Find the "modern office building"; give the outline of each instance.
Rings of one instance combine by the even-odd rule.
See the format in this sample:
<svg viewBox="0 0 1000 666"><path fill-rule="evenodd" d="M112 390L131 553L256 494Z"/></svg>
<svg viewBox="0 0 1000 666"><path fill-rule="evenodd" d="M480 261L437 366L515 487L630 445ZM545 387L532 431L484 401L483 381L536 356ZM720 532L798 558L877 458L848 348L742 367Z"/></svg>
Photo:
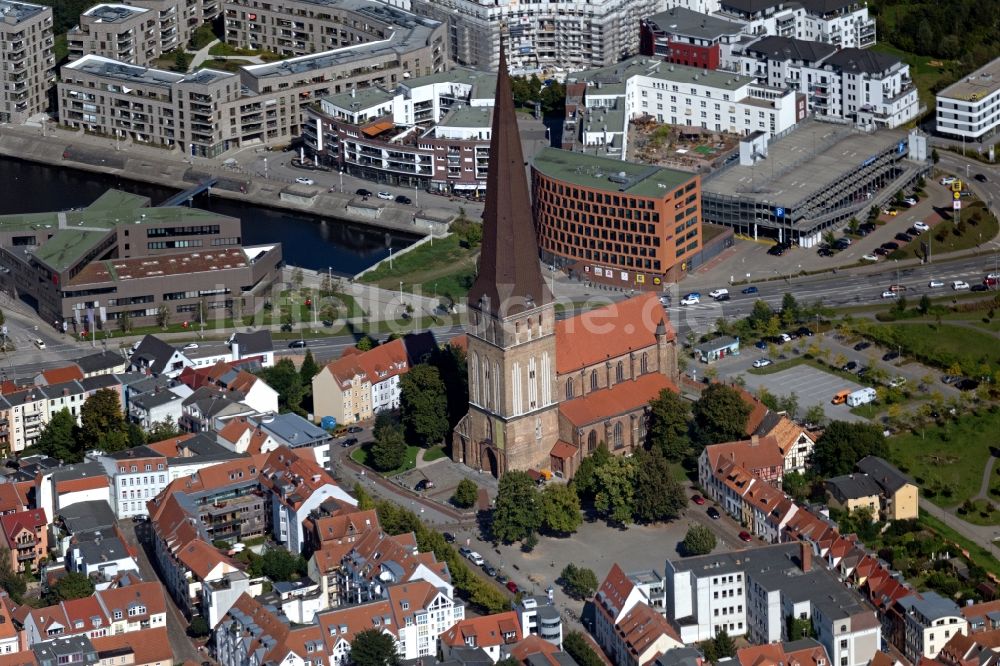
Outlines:
<svg viewBox="0 0 1000 666"><path fill-rule="evenodd" d="M529 3L496 3L489 0L411 0L411 11L447 24L451 59L458 63L480 69L497 70L500 39L505 40L507 58L513 73L536 72L546 69L557 71L606 66L638 53L639 35L636 29L642 18L662 10L662 0L609 0L560 2L553 0Z"/></svg>
<svg viewBox="0 0 1000 666"><path fill-rule="evenodd" d="M195 320L203 303L209 312L243 306L251 291L273 280L281 263L281 245L243 247L239 219L187 207L149 207L149 199L111 189L87 208L75 211L0 216L0 286L34 304L43 320L72 323L75 333L93 329L93 323L114 322L126 316L136 325L154 324L161 307L167 307L169 321Z"/></svg>
<svg viewBox="0 0 1000 666"><path fill-rule="evenodd" d="M93 54L135 65L147 66L162 54L156 12L147 9L120 4L100 4L86 10L80 16L80 23L67 33L69 60L76 60L88 54Z"/></svg>
<svg viewBox="0 0 1000 666"><path fill-rule="evenodd" d="M737 49L734 59L739 73L756 79L759 84L775 87L790 87L805 96L809 112L819 119L853 122L861 126L879 129L898 127L913 120L920 112L917 90L910 75L909 65L891 55L860 48L839 48L823 42L768 36Z"/></svg>
<svg viewBox="0 0 1000 666"><path fill-rule="evenodd" d="M314 99L379 85L391 87L411 77L444 71L444 26L368 0L357 0L351 22L381 26L383 39L271 63L241 67L238 74L204 68L190 75L141 67L90 54L64 66L58 92L60 123L100 134L127 137L135 141L181 149L193 155L210 157L250 144L288 143L302 134L302 112Z"/></svg>
<svg viewBox="0 0 1000 666"><path fill-rule="evenodd" d="M807 119L792 132L770 143L764 135L753 135L741 141L739 161L704 178L702 184L702 209L705 222L728 226L755 238L764 236L809 247L819 243L824 230L846 223L852 217L861 217L874 205L885 203L897 192L931 170L926 138L915 132L908 134L898 129L871 133L860 131L849 126Z"/></svg>
<svg viewBox="0 0 1000 666"><path fill-rule="evenodd" d="M548 148L536 155L532 163L533 212L543 261L559 266L584 279L621 286L621 273L629 274L628 286L632 288L661 290L664 283L677 282L685 273L689 258L699 251L701 243L700 177L695 174L556 149Z"/></svg>
<svg viewBox="0 0 1000 666"><path fill-rule="evenodd" d="M763 86L750 77L669 63L650 57L635 57L610 67L571 73L567 79L567 84L585 84L579 102L573 105L567 104L567 120L563 131L575 136L577 150L628 160L628 135L630 121L643 118L659 123L702 128L710 131L744 135L760 132L770 135L782 135L806 115L805 97L785 87Z"/></svg>
<svg viewBox="0 0 1000 666"><path fill-rule="evenodd" d="M48 105L48 92L56 78L54 48L52 7L5 0L0 0L0 85L0 122L22 123L33 115L44 112Z"/></svg>
<svg viewBox="0 0 1000 666"><path fill-rule="evenodd" d="M947 136L977 142L994 136L1000 126L1000 58L998 58L936 94L936 131Z"/></svg>
<svg viewBox="0 0 1000 666"><path fill-rule="evenodd" d="M640 51L642 55L658 57L675 64L714 70L720 68L733 70L732 50L744 35L745 23L720 18L680 6L675 6L665 11L646 18L640 23Z"/></svg>

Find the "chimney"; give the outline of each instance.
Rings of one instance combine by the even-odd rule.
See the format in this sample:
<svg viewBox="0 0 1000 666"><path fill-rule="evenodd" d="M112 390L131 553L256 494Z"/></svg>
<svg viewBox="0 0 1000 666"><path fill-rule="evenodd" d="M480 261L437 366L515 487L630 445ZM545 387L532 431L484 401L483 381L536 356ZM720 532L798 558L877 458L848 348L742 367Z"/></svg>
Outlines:
<svg viewBox="0 0 1000 666"><path fill-rule="evenodd" d="M751 446L757 446L759 443L759 436L755 434L751 436L750 445Z"/></svg>
<svg viewBox="0 0 1000 666"><path fill-rule="evenodd" d="M804 573L810 572L812 563L812 546L806 541L802 540L800 543L800 562L801 568Z"/></svg>

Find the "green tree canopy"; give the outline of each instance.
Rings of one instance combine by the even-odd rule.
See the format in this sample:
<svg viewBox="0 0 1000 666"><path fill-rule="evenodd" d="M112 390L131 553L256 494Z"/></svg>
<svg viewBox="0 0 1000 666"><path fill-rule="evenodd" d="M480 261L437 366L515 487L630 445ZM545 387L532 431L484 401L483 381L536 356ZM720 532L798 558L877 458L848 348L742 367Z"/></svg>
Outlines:
<svg viewBox="0 0 1000 666"><path fill-rule="evenodd" d="M572 481L573 486L581 500L593 500L597 493L598 484L596 472L610 460L611 455L603 441L595 451L582 460Z"/></svg>
<svg viewBox="0 0 1000 666"><path fill-rule="evenodd" d="M277 361L272 367L262 368L255 373L279 394L279 408L281 412L293 412L304 415L301 405L305 392L301 377L292 360L288 358L284 358Z"/></svg>
<svg viewBox="0 0 1000 666"><path fill-rule="evenodd" d="M732 639L725 630L720 628L715 638L709 640L702 643L702 652L708 662L715 663L727 657L734 657L736 653L736 646Z"/></svg>
<svg viewBox="0 0 1000 666"><path fill-rule="evenodd" d="M100 389L90 396L84 403L80 410L81 429L80 434L84 450L95 448L110 452L121 450L127 447L127 426L121 406L120 397L117 392L109 389Z"/></svg>
<svg viewBox="0 0 1000 666"><path fill-rule="evenodd" d="M78 462L82 459L83 450L78 443L78 428L75 419L67 408L63 408L54 414L50 421L43 429L38 439L30 450L40 453L62 461L67 464Z"/></svg>
<svg viewBox="0 0 1000 666"><path fill-rule="evenodd" d="M568 535L574 533L578 528L582 521L579 498L575 490L564 484L558 483L550 483L541 491L540 504L542 517L541 525L547 532L562 535Z"/></svg>
<svg viewBox="0 0 1000 666"><path fill-rule="evenodd" d="M695 438L702 445L739 440L746 436L745 429L752 409L735 389L723 384L711 384L702 394L693 409Z"/></svg>
<svg viewBox="0 0 1000 666"><path fill-rule="evenodd" d="M507 543L523 540L536 532L543 522L540 507L540 499L533 480L524 471L514 470L506 473L500 480L492 518L492 532L494 539Z"/></svg>
<svg viewBox="0 0 1000 666"><path fill-rule="evenodd" d="M825 477L837 476L851 473L859 460L869 455L887 457L887 448L884 435L878 427L869 423L850 423L842 421L833 421L828 424L816 443L811 458L811 464L817 473Z"/></svg>
<svg viewBox="0 0 1000 666"><path fill-rule="evenodd" d="M588 599L595 593L599 584L596 575L591 569L579 567L570 562L562 571L560 575L564 589L568 595L576 599L581 600Z"/></svg>
<svg viewBox="0 0 1000 666"><path fill-rule="evenodd" d="M50 587L45 597L46 604L55 605L61 602L88 597L94 593L95 587L93 582L89 577L82 573L70 571Z"/></svg>
<svg viewBox="0 0 1000 666"><path fill-rule="evenodd" d="M447 404L447 415L449 426L453 428L468 410L468 381L467 358L464 350L454 345L449 344L439 349L433 354L431 362L438 370L442 381L447 388L446 398Z"/></svg>
<svg viewBox="0 0 1000 666"><path fill-rule="evenodd" d="M256 561L259 572L270 580L276 582L280 582L293 580L305 574L306 568L306 561L300 556L294 555L284 548L278 547L267 548L263 555Z"/></svg>
<svg viewBox="0 0 1000 666"><path fill-rule="evenodd" d="M774 315L772 307L762 300L756 300L753 305L751 312L747 319L752 328L759 331L765 328Z"/></svg>
<svg viewBox="0 0 1000 666"><path fill-rule="evenodd" d="M682 543L682 549L685 555L692 556L703 555L711 553L717 545L716 537L710 529L702 525L692 525L688 530Z"/></svg>
<svg viewBox="0 0 1000 666"><path fill-rule="evenodd" d="M688 403L676 392L664 388L650 403L648 442L650 448L659 450L668 461L681 462L689 452L690 448L689 430L690 410Z"/></svg>
<svg viewBox="0 0 1000 666"><path fill-rule="evenodd" d="M311 350L307 349L305 356L299 370L301 380L304 390L311 393L311 384L312 380L319 372L321 368L315 360Z"/></svg>
<svg viewBox="0 0 1000 666"><path fill-rule="evenodd" d="M408 440L426 447L441 442L447 434L449 427L445 386L437 368L425 363L414 365L400 380L400 409Z"/></svg>
<svg viewBox="0 0 1000 666"><path fill-rule="evenodd" d="M356 666L394 666L400 662L395 638L390 634L373 628L364 630L356 634L351 644L350 662Z"/></svg>
<svg viewBox="0 0 1000 666"><path fill-rule="evenodd" d="M634 453L633 458L635 470L634 517L637 522L649 523L673 519L679 516L681 511L687 504L687 497L682 486L674 477L668 462L658 448L650 452L640 449Z"/></svg>
<svg viewBox="0 0 1000 666"><path fill-rule="evenodd" d="M194 638L202 638L207 636L211 633L211 629L206 619L200 615L198 615L193 617L189 625L186 630L187 636Z"/></svg>
<svg viewBox="0 0 1000 666"><path fill-rule="evenodd" d="M478 496L478 488L475 482L469 479L462 479L456 488L452 497L452 502L457 506L461 508L470 508L476 503Z"/></svg>
<svg viewBox="0 0 1000 666"><path fill-rule="evenodd" d="M563 644L563 648L573 659L580 666L604 666L605 662L600 658L587 641L582 634L576 631L572 631L565 636Z"/></svg>
<svg viewBox="0 0 1000 666"><path fill-rule="evenodd" d="M385 472L397 469L402 465L406 457L407 446L402 427L397 424L388 424L375 430L373 443L370 450L372 466L378 471Z"/></svg>
<svg viewBox="0 0 1000 666"><path fill-rule="evenodd" d="M633 459L622 456L611 456L609 460L595 471L597 491L594 501L594 506L608 522L627 525L632 521L635 510L634 498L635 488L636 467L633 463Z"/></svg>
<svg viewBox="0 0 1000 666"><path fill-rule="evenodd" d="M154 422L146 435L146 441L153 443L176 437L182 434L182 432L172 417L168 417L160 421Z"/></svg>
<svg viewBox="0 0 1000 666"><path fill-rule="evenodd" d="M791 326L799 320L800 308L798 303L793 294L787 293L783 296L781 312L781 321L784 326Z"/></svg>

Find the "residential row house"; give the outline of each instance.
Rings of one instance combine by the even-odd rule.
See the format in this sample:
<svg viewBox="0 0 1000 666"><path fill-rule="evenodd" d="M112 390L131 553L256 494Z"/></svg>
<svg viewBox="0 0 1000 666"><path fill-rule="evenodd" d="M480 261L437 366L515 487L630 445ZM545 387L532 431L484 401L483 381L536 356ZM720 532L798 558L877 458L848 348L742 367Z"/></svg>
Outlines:
<svg viewBox="0 0 1000 666"><path fill-rule="evenodd" d="M666 617L651 606L641 588L615 563L595 596L594 635L598 643L615 664L622 666L644 666L651 663L665 652L682 647L681 637Z"/></svg>
<svg viewBox="0 0 1000 666"><path fill-rule="evenodd" d="M347 349L342 357L326 365L312 380L314 400L314 411L318 418L328 416L334 417L338 424L350 424L370 419L379 412L398 408L400 397L400 377L410 369L406 347L402 337L362 353L353 347Z"/></svg>

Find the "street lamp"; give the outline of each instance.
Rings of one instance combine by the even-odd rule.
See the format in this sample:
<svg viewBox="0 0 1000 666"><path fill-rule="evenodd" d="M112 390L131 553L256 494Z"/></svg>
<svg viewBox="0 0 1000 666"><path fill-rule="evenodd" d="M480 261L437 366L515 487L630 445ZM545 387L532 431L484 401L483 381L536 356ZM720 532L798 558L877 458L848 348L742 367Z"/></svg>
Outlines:
<svg viewBox="0 0 1000 666"><path fill-rule="evenodd" d="M393 267L392 258L392 248L390 245L389 250L389 258L388 256L390 267L390 271Z"/></svg>
<svg viewBox="0 0 1000 666"><path fill-rule="evenodd" d="M268 164L267 157L264 157L263 160L264 174L264 178L268 180Z"/></svg>
<svg viewBox="0 0 1000 666"><path fill-rule="evenodd" d="M415 206L419 207L419 203L418 184L416 181L414 184L414 193L415 191L414 204Z"/></svg>
<svg viewBox="0 0 1000 666"><path fill-rule="evenodd" d="M343 177L344 173L342 169L340 171L339 169L340 185L340 192L343 193L344 191Z"/></svg>

